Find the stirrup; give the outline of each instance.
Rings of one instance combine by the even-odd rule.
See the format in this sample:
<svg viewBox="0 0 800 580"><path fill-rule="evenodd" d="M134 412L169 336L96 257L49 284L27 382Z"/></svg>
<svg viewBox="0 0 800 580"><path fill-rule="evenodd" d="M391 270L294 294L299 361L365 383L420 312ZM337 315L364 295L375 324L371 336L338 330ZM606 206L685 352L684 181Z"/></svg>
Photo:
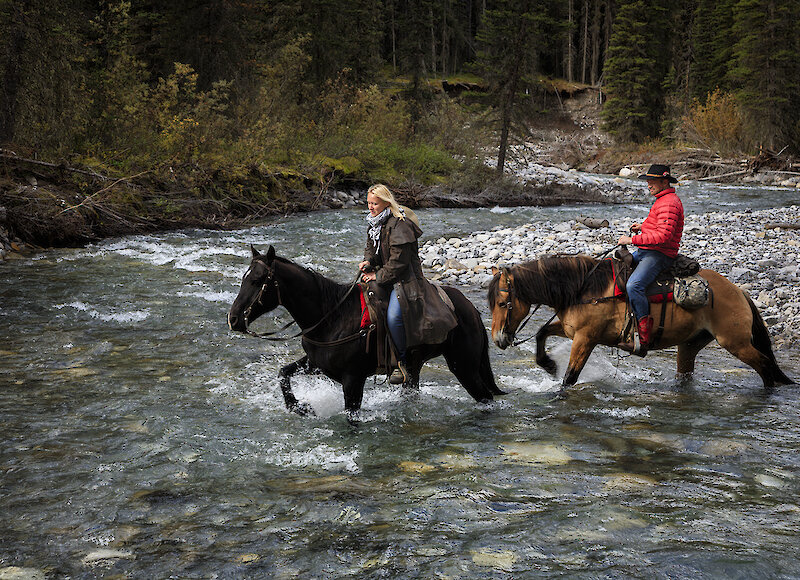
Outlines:
<svg viewBox="0 0 800 580"><path fill-rule="evenodd" d="M398 385L407 383L409 380L409 375L407 370L405 367L405 363L398 361L398 366L392 373L388 381L391 384Z"/></svg>

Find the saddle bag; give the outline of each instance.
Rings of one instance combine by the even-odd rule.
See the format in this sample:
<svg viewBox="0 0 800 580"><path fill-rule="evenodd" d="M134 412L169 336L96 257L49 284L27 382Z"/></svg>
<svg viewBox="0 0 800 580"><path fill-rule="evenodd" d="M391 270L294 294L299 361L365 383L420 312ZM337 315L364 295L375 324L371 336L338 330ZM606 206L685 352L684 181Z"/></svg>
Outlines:
<svg viewBox="0 0 800 580"><path fill-rule="evenodd" d="M697 274L700 269L700 264L694 259L679 253L669 269L670 273L677 278L686 277L691 277Z"/></svg>
<svg viewBox="0 0 800 580"><path fill-rule="evenodd" d="M703 278L697 275L675 278L674 283L673 295L675 304L687 310L694 310L703 306L707 303L709 295L709 286L707 281Z"/></svg>

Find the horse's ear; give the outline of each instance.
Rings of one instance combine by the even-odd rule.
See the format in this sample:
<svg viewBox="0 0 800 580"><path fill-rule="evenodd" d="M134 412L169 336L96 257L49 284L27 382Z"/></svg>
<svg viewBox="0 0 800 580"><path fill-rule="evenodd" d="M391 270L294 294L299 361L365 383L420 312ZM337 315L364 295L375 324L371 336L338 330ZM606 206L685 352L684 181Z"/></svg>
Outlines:
<svg viewBox="0 0 800 580"><path fill-rule="evenodd" d="M268 265L269 264L271 264L274 260L276 256L275 248L271 245L270 245L266 255Z"/></svg>
<svg viewBox="0 0 800 580"><path fill-rule="evenodd" d="M252 258L256 258L260 256L260 254L251 243L250 247L252 254Z"/></svg>
<svg viewBox="0 0 800 580"><path fill-rule="evenodd" d="M500 271L496 266L492 266L491 269L492 274L493 276L498 274Z"/></svg>

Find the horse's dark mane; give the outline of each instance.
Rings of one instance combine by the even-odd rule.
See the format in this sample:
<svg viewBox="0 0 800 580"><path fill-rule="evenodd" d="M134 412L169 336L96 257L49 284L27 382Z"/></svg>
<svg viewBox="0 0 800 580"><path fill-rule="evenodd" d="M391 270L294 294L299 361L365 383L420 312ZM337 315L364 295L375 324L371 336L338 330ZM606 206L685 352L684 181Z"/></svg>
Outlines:
<svg viewBox="0 0 800 580"><path fill-rule="evenodd" d="M313 280L319 292L320 300L331 307L340 301L351 286L341 284L322 275L310 268L303 266L283 257L276 256L274 260L295 267L309 275Z"/></svg>
<svg viewBox="0 0 800 580"><path fill-rule="evenodd" d="M584 255L552 255L519 264L510 268L514 281L514 290L521 299L531 304L543 304L558 310L578 304L583 296L599 297L609 285L612 275L611 260L603 260L587 279L588 274L598 263L597 259ZM500 275L496 275L491 282L489 288L489 304L493 308L497 299Z"/></svg>

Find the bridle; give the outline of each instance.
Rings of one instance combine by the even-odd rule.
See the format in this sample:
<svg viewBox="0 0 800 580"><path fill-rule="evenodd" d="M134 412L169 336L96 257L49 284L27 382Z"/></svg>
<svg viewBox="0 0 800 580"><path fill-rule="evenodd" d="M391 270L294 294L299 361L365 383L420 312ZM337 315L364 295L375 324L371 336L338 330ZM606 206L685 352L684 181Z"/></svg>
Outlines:
<svg viewBox="0 0 800 580"><path fill-rule="evenodd" d="M283 305L281 298L280 287L275 276L275 268L262 260L256 258L252 261L257 261L263 265L267 270L267 274L263 283L257 295L243 312L245 327L245 333L256 337L275 341L282 340L286 340L302 335L302 330L290 337L276 338L270 338L271 336L281 333L295 323L294 318L277 330L263 333L256 333L250 330L248 320L254 306L261 303L262 298L266 290L270 285L274 286L277 296L277 305Z"/></svg>
<svg viewBox="0 0 800 580"><path fill-rule="evenodd" d="M513 306L513 284L507 267L500 267L501 279L505 278L506 285L507 289L501 289L498 283L498 292L506 292L508 296L504 306L508 313L504 322L501 328L501 332L505 334L509 316ZM516 346L530 340L539 335L539 333L557 317L557 313L554 313L548 321L543 324L539 331L531 336L521 340L512 340L511 346ZM521 331L533 315L539 308L542 304L538 304L526 317L514 332L514 336ZM584 278L578 292L581 292L587 281L600 265L601 261L598 261ZM593 256L596 259L603 257L621 245L618 244ZM587 303L598 304L605 301L616 298L612 296L607 298L595 299Z"/></svg>
<svg viewBox="0 0 800 580"><path fill-rule="evenodd" d="M502 304L501 308L504 308L507 312L504 322L500 329L502 334L507 334L507 327L510 315L513 309L514 291L513 282L507 267L500 267L501 279L505 281L506 287L504 290L498 283L498 292L505 292L507 295L506 301ZM513 337L524 328L533 315L542 305L538 304L528 314L520 324L512 335ZM512 340L511 346L516 346L532 339L535 335L521 340Z"/></svg>
<svg viewBox="0 0 800 580"><path fill-rule="evenodd" d="M361 329L355 334L333 341L317 341L305 336L310 332L317 328L334 313L345 301L356 286L361 275L360 271L347 291L332 309L325 314L317 323L306 329L301 329L293 335L285 337L273 337L282 332L297 322L293 319L277 330L263 333L250 332L248 319L254 306L261 303L264 293L270 285L274 286L277 296L277 305L285 306L282 301L280 287L275 276L275 267L268 264L261 259L253 258L267 269L267 274L257 295L243 312L245 324L245 333L262 339L274 341L283 341L302 336L302 340L318 346L334 346L348 342L366 335L368 329Z"/></svg>

